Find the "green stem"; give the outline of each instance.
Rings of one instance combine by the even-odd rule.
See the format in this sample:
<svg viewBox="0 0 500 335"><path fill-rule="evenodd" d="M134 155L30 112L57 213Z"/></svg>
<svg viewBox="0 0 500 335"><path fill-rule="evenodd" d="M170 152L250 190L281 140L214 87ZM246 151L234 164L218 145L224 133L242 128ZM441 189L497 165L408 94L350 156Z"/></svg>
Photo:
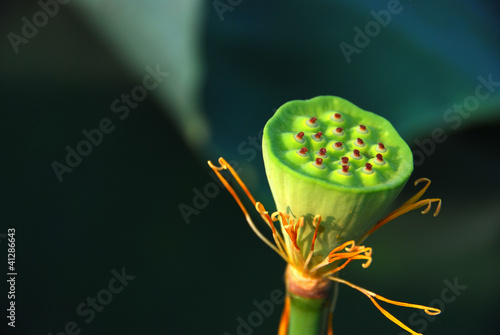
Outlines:
<svg viewBox="0 0 500 335"><path fill-rule="evenodd" d="M322 277L317 278L308 276L289 265L285 274L288 300L289 298L289 310L288 331L287 335L326 335L328 329L329 315L333 310L337 294L336 285L332 293L332 288L331 281Z"/></svg>
<svg viewBox="0 0 500 335"><path fill-rule="evenodd" d="M290 317L289 322L288 335L323 335L327 333L328 325L328 316L331 298L327 297L323 299L313 299L301 297L300 296L289 293L290 301Z"/></svg>

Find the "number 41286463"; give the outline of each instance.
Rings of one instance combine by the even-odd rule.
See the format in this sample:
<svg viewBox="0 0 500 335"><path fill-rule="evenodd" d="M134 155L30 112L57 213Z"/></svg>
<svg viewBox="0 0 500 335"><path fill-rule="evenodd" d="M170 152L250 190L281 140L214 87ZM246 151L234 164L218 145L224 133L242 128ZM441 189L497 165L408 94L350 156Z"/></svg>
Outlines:
<svg viewBox="0 0 500 335"><path fill-rule="evenodd" d="M9 228L8 231L8 259L9 271L14 273L15 269L15 229L13 228Z"/></svg>

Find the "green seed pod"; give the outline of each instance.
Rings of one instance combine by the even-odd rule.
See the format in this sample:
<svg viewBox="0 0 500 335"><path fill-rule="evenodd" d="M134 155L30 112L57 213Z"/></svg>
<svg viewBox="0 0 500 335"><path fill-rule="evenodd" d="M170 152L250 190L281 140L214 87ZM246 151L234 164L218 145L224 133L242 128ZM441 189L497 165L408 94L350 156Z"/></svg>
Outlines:
<svg viewBox="0 0 500 335"><path fill-rule="evenodd" d="M413 167L412 152L391 124L385 119L373 113L363 110L346 100L338 97L328 96L322 96L307 100L298 100L289 102L280 107L264 127L263 142L263 155L267 176L278 211L288 214L297 221L300 217L304 217L304 225L300 230L296 241L305 259L311 248L311 237L314 233L313 220L315 215L320 214L322 219L314 250L312 264L321 262L334 248L347 241L353 240L357 242L399 193L410 177ZM289 237L286 243L291 247Z"/></svg>

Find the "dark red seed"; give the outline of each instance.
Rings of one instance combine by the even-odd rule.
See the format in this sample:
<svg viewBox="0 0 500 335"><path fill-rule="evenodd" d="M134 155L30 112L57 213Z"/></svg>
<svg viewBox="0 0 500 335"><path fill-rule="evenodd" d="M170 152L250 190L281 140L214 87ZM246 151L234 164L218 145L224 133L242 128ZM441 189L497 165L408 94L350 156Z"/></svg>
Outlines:
<svg viewBox="0 0 500 335"><path fill-rule="evenodd" d="M300 132L295 136L299 139L302 139L304 135L304 132Z"/></svg>
<svg viewBox="0 0 500 335"><path fill-rule="evenodd" d="M341 133L343 130L343 128L341 127L339 127L334 130L338 133Z"/></svg>
<svg viewBox="0 0 500 335"><path fill-rule="evenodd" d="M349 159L347 158L349 157L342 157L341 160L342 160L342 164L347 164Z"/></svg>
<svg viewBox="0 0 500 335"><path fill-rule="evenodd" d="M336 145L334 146L338 148L342 147L342 142L337 142L333 145Z"/></svg>
<svg viewBox="0 0 500 335"><path fill-rule="evenodd" d="M321 148L319 151L320 155L324 155L322 156L326 155L327 151L326 148Z"/></svg>
<svg viewBox="0 0 500 335"><path fill-rule="evenodd" d="M358 149L354 149L353 152L354 156L356 157L360 157L360 151Z"/></svg>
<svg viewBox="0 0 500 335"><path fill-rule="evenodd" d="M305 147L303 147L300 151L301 154L304 154L309 150Z"/></svg>
<svg viewBox="0 0 500 335"><path fill-rule="evenodd" d="M366 162L365 167L367 171L371 171L373 166L371 165L373 164L367 163Z"/></svg>
<svg viewBox="0 0 500 335"><path fill-rule="evenodd" d="M317 139L320 139L323 134L320 130L319 132L314 135Z"/></svg>
<svg viewBox="0 0 500 335"><path fill-rule="evenodd" d="M376 157L378 161L383 161L383 157L382 154L378 153L376 156Z"/></svg>
<svg viewBox="0 0 500 335"><path fill-rule="evenodd" d="M364 131L365 129L366 131L366 126L364 125L359 125L359 128Z"/></svg>
<svg viewBox="0 0 500 335"><path fill-rule="evenodd" d="M310 118L309 122L313 124L317 121L317 118L315 117L311 117L313 118Z"/></svg>
<svg viewBox="0 0 500 335"><path fill-rule="evenodd" d="M343 165L342 168L342 172L347 173L348 173L349 167L348 165Z"/></svg>
<svg viewBox="0 0 500 335"><path fill-rule="evenodd" d="M318 165L322 165L323 161L323 159L321 158L316 158L316 164Z"/></svg>
<svg viewBox="0 0 500 335"><path fill-rule="evenodd" d="M362 145L364 144L364 142L361 138L357 138L357 144Z"/></svg>
<svg viewBox="0 0 500 335"><path fill-rule="evenodd" d="M339 113L335 113L334 116L336 119L340 119L341 118L341 114Z"/></svg>
<svg viewBox="0 0 500 335"><path fill-rule="evenodd" d="M385 149L385 147L383 143L378 143L379 147L381 150Z"/></svg>

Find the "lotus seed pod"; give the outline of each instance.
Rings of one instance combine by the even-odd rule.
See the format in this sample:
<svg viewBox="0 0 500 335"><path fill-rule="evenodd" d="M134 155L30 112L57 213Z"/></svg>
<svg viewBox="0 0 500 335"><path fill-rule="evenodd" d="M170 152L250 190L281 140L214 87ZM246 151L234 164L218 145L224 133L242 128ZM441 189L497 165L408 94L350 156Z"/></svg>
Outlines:
<svg viewBox="0 0 500 335"><path fill-rule="evenodd" d="M317 263L324 259L330 251L342 243L351 240L357 241L370 228L399 193L410 177L413 167L412 152L388 120L373 113L363 110L346 100L338 97L328 96L322 96L307 100L300 100L288 102L279 108L264 128L263 141L263 154L267 177L278 211L288 214L296 220L304 216L304 225L299 231L297 243L305 259L311 247L311 237L314 233L313 220L315 215L320 214L322 219L312 262ZM291 243L287 237L287 244Z"/></svg>

